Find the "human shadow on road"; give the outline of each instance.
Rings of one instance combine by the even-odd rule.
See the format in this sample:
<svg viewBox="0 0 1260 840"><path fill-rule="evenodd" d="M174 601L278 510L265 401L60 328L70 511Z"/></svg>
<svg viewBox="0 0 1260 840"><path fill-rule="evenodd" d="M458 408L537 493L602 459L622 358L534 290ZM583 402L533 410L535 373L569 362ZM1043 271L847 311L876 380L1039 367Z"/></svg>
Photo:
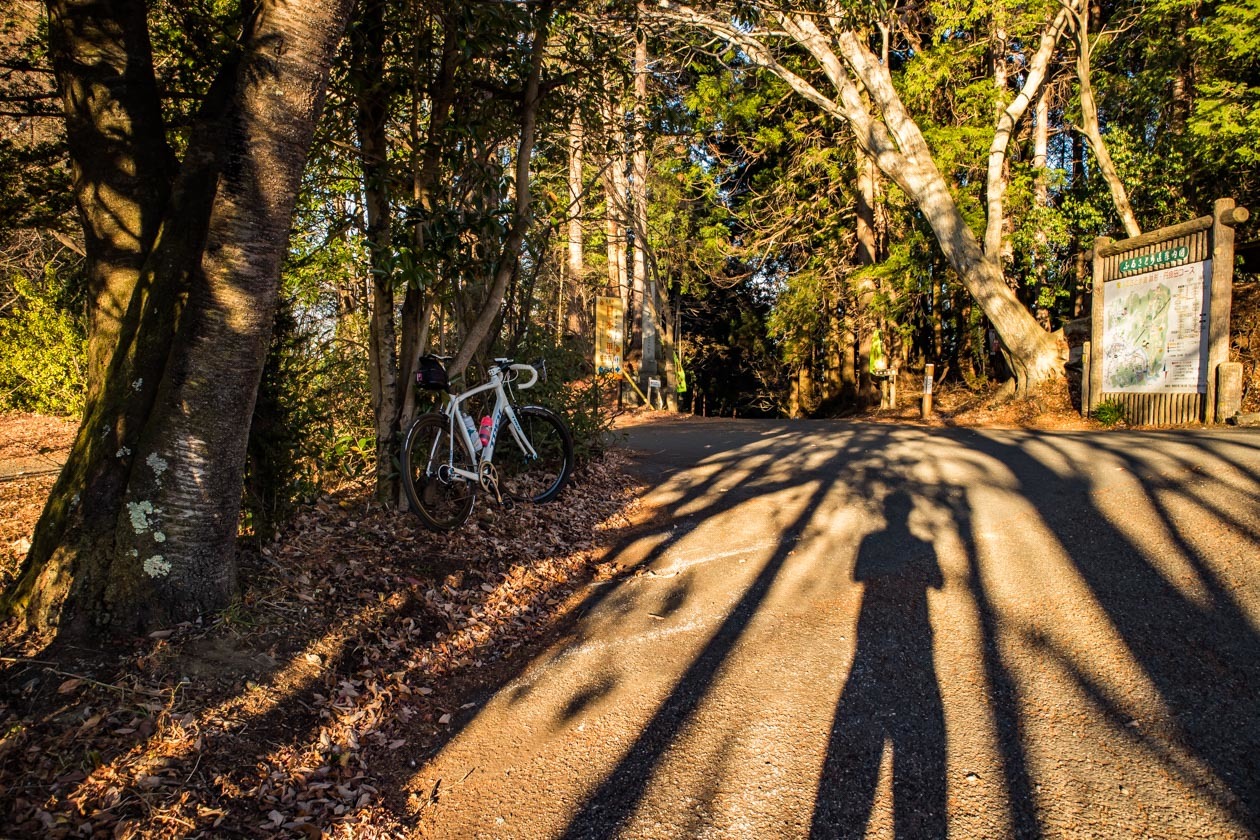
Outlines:
<svg viewBox="0 0 1260 840"><path fill-rule="evenodd" d="M927 593L944 585L933 545L912 534L908 523L915 504L906 490L897 489L884 500L885 528L864 538L858 550L853 580L866 584L858 620L855 657L836 710L818 790L810 835L814 839L864 837L873 808L881 763L886 749L892 752L892 810L895 837L940 838L946 837L946 741L943 705L933 657L933 633L929 619Z"/></svg>

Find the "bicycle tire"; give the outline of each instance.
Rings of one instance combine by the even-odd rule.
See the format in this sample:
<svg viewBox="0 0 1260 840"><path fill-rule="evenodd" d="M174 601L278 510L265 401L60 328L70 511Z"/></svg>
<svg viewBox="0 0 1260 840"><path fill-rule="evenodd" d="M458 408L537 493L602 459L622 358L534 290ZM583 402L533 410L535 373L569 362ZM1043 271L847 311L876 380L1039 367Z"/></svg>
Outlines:
<svg viewBox="0 0 1260 840"><path fill-rule="evenodd" d="M574 446L572 436L567 426L559 416L547 409L539 406L525 406L514 408L523 432L539 457L531 459L518 441L505 415L498 434L494 462L498 475L500 490L514 500L544 503L556 498L568 482L574 467Z"/></svg>
<svg viewBox="0 0 1260 840"><path fill-rule="evenodd" d="M472 471L476 470L476 462L463 439L450 433L450 421L444 414L430 413L418 417L405 437L400 459L404 488L412 510L431 531L452 531L464 523L473 511L477 489L476 482L444 474L450 453L455 466Z"/></svg>

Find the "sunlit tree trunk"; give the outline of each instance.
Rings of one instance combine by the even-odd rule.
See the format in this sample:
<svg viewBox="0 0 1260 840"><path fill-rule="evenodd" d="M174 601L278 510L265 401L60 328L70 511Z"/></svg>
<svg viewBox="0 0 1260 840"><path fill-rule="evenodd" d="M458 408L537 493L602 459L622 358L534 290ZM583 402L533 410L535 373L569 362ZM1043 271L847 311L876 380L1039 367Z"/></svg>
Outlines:
<svg viewBox="0 0 1260 840"><path fill-rule="evenodd" d="M865 39L847 27L846 18L799 14L767 8L765 21L805 51L830 86L831 95L822 92L814 83L778 60L762 30L733 25L728 17L710 14L695 7L659 0L657 13L673 21L699 27L741 48L753 61L779 76L792 91L829 114L848 123L858 146L873 159L882 173L908 194L930 226L944 256L995 327L1015 375L1016 391L1024 391L1043 381L1062 377L1062 349L1057 340L1040 326L1007 285L997 253L989 254L967 223L920 130L898 95L888 66L870 51ZM871 107L863 101L861 90L869 94ZM990 172L996 164L991 154ZM819 26L830 27L826 35Z"/></svg>
<svg viewBox="0 0 1260 840"><path fill-rule="evenodd" d="M263 2L240 40L240 47L206 95L201 114L135 288L126 301L113 354L87 406L82 427L36 529L33 544L15 584L4 594L3 609L36 631L58 627L68 634L86 635L101 627L124 633L202 617L227 605L235 590L234 552L248 430L274 318L280 270L299 182L335 50L349 11L349 0L307 5ZM143 62L147 57L126 52L144 4L62 6L54 63L64 86L93 86L76 60L103 51ZM77 111L72 97L66 104L69 119L88 119L117 146L71 149L83 171L94 171L97 155L137 157L161 144L162 125L147 125L144 138L111 134L109 106L96 113ZM80 199L86 225L102 209ZM132 205L145 205L144 189L136 185Z"/></svg>
<svg viewBox="0 0 1260 840"><path fill-rule="evenodd" d="M640 369L641 385L646 388L646 377L658 375L659 334L660 330L657 308L657 295L655 279L648 270L647 220L648 216L647 165L647 141L646 137L648 60L646 33L642 28L636 33L633 61L633 147L631 155L630 206L632 226L635 236L632 268L635 299L638 303L638 325L636 331L642 352Z"/></svg>
<svg viewBox="0 0 1260 840"><path fill-rule="evenodd" d="M534 11L536 23L530 58L530 67L521 100L521 130L515 158L515 192L514 213L489 287L479 311L465 332L463 342L447 369L454 376L461 374L492 337L492 327L498 320L509 282L517 268L525 236L532 219L530 164L535 144L541 85L541 71L549 32L551 5L546 1Z"/></svg>
<svg viewBox="0 0 1260 840"><path fill-rule="evenodd" d="M879 258L876 222L876 168L869 156L859 151L858 158L858 186L855 197L856 237L857 244L855 260L859 266L875 265ZM876 290L873 282L865 277L858 282L854 292L857 302L857 316L867 322L857 321L858 344L857 375L858 388L857 401L859 408L866 408L878 398L876 388L870 372L870 357L872 342L871 308Z"/></svg>
<svg viewBox="0 0 1260 840"><path fill-rule="evenodd" d="M563 277L567 288L560 296L562 327L574 335L584 335L585 290L583 286L585 273L585 261L583 231L584 191L584 131L580 112L575 110L570 123L568 150L568 216L566 226L566 247Z"/></svg>
<svg viewBox="0 0 1260 840"><path fill-rule="evenodd" d="M605 77L601 108L604 152L601 158L601 184L605 203L604 221L606 248L606 271L607 293L620 296L625 307L628 327L633 319L628 272L627 233L629 225L627 216L628 190L626 171L624 119L620 102L620 94L615 84Z"/></svg>
<svg viewBox="0 0 1260 840"><path fill-rule="evenodd" d="M1074 31L1077 47L1076 71L1080 89L1080 100L1082 115L1082 131L1097 161L1098 169L1110 191L1115 208L1128 237L1140 236L1141 231L1124 186L1102 136L1092 84L1091 70L1092 48L1089 32L1090 3L1084 0L1073 6Z"/></svg>

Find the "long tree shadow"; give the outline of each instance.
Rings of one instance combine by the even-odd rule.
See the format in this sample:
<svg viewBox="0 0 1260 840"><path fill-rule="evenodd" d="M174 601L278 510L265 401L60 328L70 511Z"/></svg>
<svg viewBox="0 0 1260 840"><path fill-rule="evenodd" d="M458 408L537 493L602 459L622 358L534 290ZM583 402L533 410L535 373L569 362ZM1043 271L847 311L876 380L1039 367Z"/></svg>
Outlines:
<svg viewBox="0 0 1260 840"><path fill-rule="evenodd" d="M1093 501L1094 482L1083 468L1063 478L1026 450L1024 435L1007 440L995 435L977 438L974 447L1006 464L1020 477L1020 490L1057 538L1133 656L1151 680L1169 710L1183 746L1205 763L1223 786L1216 794L1219 806L1227 810L1240 825L1252 833L1260 832L1260 720L1255 699L1260 696L1260 635L1231 592L1215 577L1210 560L1180 533L1194 523L1177 521L1159 502L1150 488L1142 487L1168 531L1176 553L1199 573L1211 597L1206 605L1190 599ZM1143 466L1148 456L1127 452L1129 466ZM1260 537L1254 522L1244 538L1254 544ZM1079 505L1060 504L1064 496L1083 500ZM1174 483L1167 490L1189 493ZM1096 445L1076 438L1076 444Z"/></svg>
<svg viewBox="0 0 1260 840"><path fill-rule="evenodd" d="M812 521L844 470L851 449L843 447L809 472L818 480L806 503L792 523L778 530L776 548L719 626L642 729L626 754L586 798L561 835L564 839L601 838L615 835L641 804L657 768L673 745L676 738L694 716L740 638L764 602L801 535ZM742 499L797 484L786 475L769 476L770 463L763 463L739 481L739 492L719 497L697 515L698 519L734 508ZM703 496L704 488L693 488L687 495ZM676 544L679 537L671 536L665 543Z"/></svg>
<svg viewBox="0 0 1260 840"><path fill-rule="evenodd" d="M915 503L905 489L897 489L884 500L885 529L868 535L859 548L853 580L866 584L857 626L857 651L837 707L818 790L810 837L815 838L864 837L874 806L881 763L886 750L891 750L894 837L946 837L946 754L944 712L933 656L933 634L928 613L927 591L944 585L933 545L911 534L908 522Z"/></svg>
<svg viewBox="0 0 1260 840"><path fill-rule="evenodd" d="M972 594L980 607L985 667L1007 789L1010 824L1020 837L1040 836L1013 679L998 655L997 621L992 604L981 588L971 514L960 488L913 478L922 461L913 451L924 433L885 428L857 427L826 456L813 462L800 457L800 433L772 443L773 464L757 462L722 496L695 510L652 549L646 565L676 546L706 518L734 509L741 500L812 480L819 484L807 507L781 535L774 555L638 737L628 753L585 801L562 835L569 838L613 836L629 820L643 799L656 768L696 710L738 638L762 603L794 544L816 521L829 487L842 487L859 499L887 494L886 529L863 541L853 577L866 587L859 618L856 659L838 706L823 772L817 789L811 834L815 837L860 836L873 813L879 769L886 748L892 748L894 817L898 836L943 837L947 832L946 736L942 696L933 659L933 635L927 608L927 592L942 585L942 575L933 546L910 533L907 521L916 498L947 513L968 555ZM720 463L727 475L751 459L721 453L708 461ZM692 483L679 496L688 503L704 499L710 487ZM804 585L814 588L844 586L825 574ZM940 435L960 446L970 445L951 433ZM591 600L617 600L617 594L600 593Z"/></svg>
<svg viewBox="0 0 1260 840"><path fill-rule="evenodd" d="M746 500L818 481L822 495L844 475L855 476L854 454L885 449L888 439L888 430L856 428L837 452L811 467L804 463L799 445L800 435L774 423L770 430L758 432L759 447L750 452L742 448L731 452L717 450L693 467L713 470L715 477L703 480L672 478L667 481L675 492L668 505L669 517L629 531L610 547L606 560L627 565L627 572L646 569L691 537L710 518L732 510ZM586 616L599 609L616 616L634 608L634 600L620 585L595 588L570 612L574 617ZM676 470L665 470L649 457L641 457L636 471L650 482L662 480ZM775 538L781 551L789 551L809 521L808 517L798 521L798 527L783 529ZM580 625L572 628L571 648L586 641L586 629ZM531 694L528 685L514 688L511 701L520 702ZM704 429L671 429L670 434L704 436ZM541 662L546 665L565 655L564 650L546 655ZM646 552L636 548L641 541L659 536ZM717 480L725 485L720 496L713 493ZM752 427L767 425L749 422ZM821 496L812 503L821 504Z"/></svg>
<svg viewBox="0 0 1260 840"><path fill-rule="evenodd" d="M993 598L983 584L973 513L965 493L959 488L939 487L931 494L935 502L948 511L966 555L969 587L980 625L983 667L990 694L989 700L996 732L996 743L1007 793L1006 808L1014 835L1025 840L1034 840L1043 834L1034 795L1035 787L1028 767L1025 726L1019 712L1020 698L1016 681L1003 659L999 647L999 614Z"/></svg>
<svg viewBox="0 0 1260 840"><path fill-rule="evenodd" d="M808 456L800 427L748 426L762 447L715 451L700 461L701 471L668 476L668 507L675 516L628 536L609 556L642 570L705 531L700 526L754 497L807 486L809 495L800 511L767 529L769 556L618 762L583 800L561 836L572 838L615 836L635 816L678 737L693 721L776 582L802 534L813 537L835 487L865 499L887 494L884 530L863 540L852 578L865 586L858 622L856 657L838 702L822 776L817 788L812 836L859 836L872 818L881 762L891 749L894 824L897 836L944 836L947 828L946 731L927 605L929 591L941 585L941 567L932 546L910 533L908 521L916 500L944 512L962 544L970 599L974 603L1012 834L1024 838L1042 834L1017 681L1001 652L1002 599L983 585L979 527L961 481L923 479L923 460L912 450L924 433L855 427ZM952 442L983 482L1023 498L1073 561L1114 625L1165 700L1187 748L1220 778L1218 799L1240 824L1256 830L1259 740L1253 698L1260 695L1260 644L1246 614L1223 585L1211 588L1212 606L1202 608L1162 576L1149 555L1110 519L1095 495L1107 485L1093 462L1108 458L1110 441L1061 436L935 432L931 436ZM1127 455L1153 508L1172 534L1169 544L1195 568L1212 567L1178 532L1178 519L1156 498L1160 492L1180 492L1210 515L1210 495L1195 494L1172 478L1166 488L1154 479L1165 466L1140 454ZM580 616L598 611L605 624L634 612L637 602L624 581L594 588L575 613ZM620 679L614 669L592 675L558 715L567 720L613 693ZM659 601L659 614L672 615L690 595L682 578ZM1139 737L1117 709L1098 704L1107 720L1130 737ZM844 570L833 580L816 576L798 586L836 587ZM579 619L569 625L578 644L589 630ZM708 434L708 429L671 429L672 434ZM1207 452L1209 471L1214 456L1233 465L1227 454ZM545 653L543 665L567 654ZM528 682L508 702L524 699Z"/></svg>

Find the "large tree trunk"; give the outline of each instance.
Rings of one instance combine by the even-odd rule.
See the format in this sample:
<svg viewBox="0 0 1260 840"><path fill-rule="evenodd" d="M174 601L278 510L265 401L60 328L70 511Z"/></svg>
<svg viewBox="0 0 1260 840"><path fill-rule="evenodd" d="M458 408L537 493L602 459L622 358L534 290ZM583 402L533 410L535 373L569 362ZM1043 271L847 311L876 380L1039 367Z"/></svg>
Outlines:
<svg viewBox="0 0 1260 840"><path fill-rule="evenodd" d="M115 345L127 342L128 310L145 261L154 241L169 197L176 161L166 141L143 3L126 0L108 4L90 0L48 0L48 22L51 58L62 96L75 197L84 232L88 293L91 304L88 329L88 397L99 397Z"/></svg>
<svg viewBox="0 0 1260 840"><path fill-rule="evenodd" d="M864 40L840 20L833 20L829 38L818 27L829 19L766 9L767 19L808 53L833 89L834 97L824 94L815 85L778 60L759 33L732 24L730 20L666 0L659 0L659 13L718 35L743 49L752 60L778 75L793 91L835 117L847 121L860 148L874 160L879 169L914 201L933 231L945 257L996 328L1016 375L1020 391L1045 380L1062 376L1060 345L1040 326L1007 285L996 255L987 255L964 218L934 160L929 146L895 89L888 66L871 53ZM863 101L859 86L870 95L877 118Z"/></svg>
<svg viewBox="0 0 1260 840"><path fill-rule="evenodd" d="M234 551L248 429L272 326L280 268L300 176L322 102L328 70L351 3L341 0L311 8L272 1L262 3L244 35L239 55L213 85L137 285L124 308L121 333L102 383L89 401L79 435L37 527L34 542L13 589L5 593L3 607L33 630L61 629L77 636L100 626L125 633L197 618L227 605L235 586ZM64 9L68 54L81 56L125 40L126 26ZM85 172L95 166L94 155L120 152L119 148L78 150ZM134 6L93 6L93 14L135 15ZM71 84L80 83L78 68L61 61L58 69ZM133 155L156 142L149 137L120 147Z"/></svg>

